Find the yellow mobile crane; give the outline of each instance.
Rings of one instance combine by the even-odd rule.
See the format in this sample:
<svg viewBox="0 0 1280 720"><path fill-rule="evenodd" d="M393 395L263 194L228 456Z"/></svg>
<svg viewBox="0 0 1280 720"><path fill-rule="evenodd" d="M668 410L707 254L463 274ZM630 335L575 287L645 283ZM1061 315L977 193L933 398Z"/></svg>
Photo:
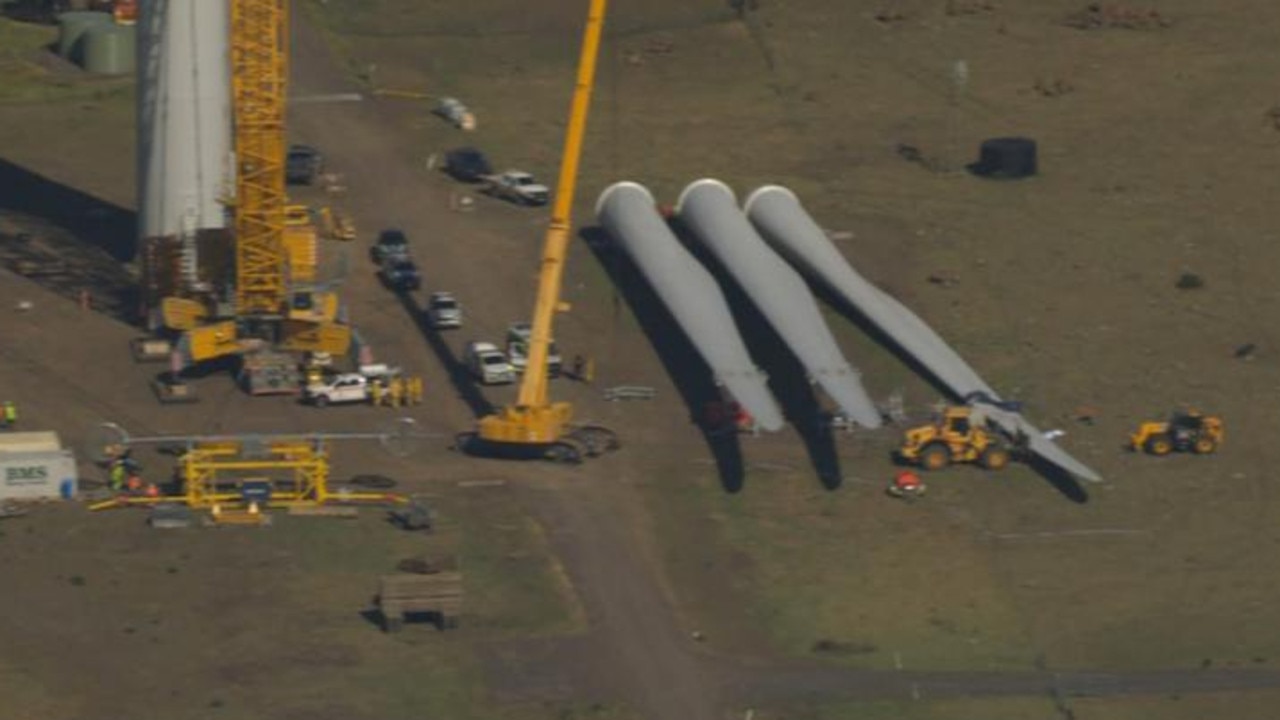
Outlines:
<svg viewBox="0 0 1280 720"><path fill-rule="evenodd" d="M343 354L351 344L351 328L338 322L339 304L336 294L316 291L291 283L289 253L285 243L288 202L285 191L285 114L287 71L288 0L232 0L230 23L235 154L234 241L235 260L234 291L229 311L221 308L216 296L166 297L161 304L163 325L183 334L177 349L185 366L220 357L273 349ZM269 375L279 370L266 361L245 365Z"/></svg>
<svg viewBox="0 0 1280 720"><path fill-rule="evenodd" d="M501 457L540 458L576 463L584 456L594 456L616 449L618 442L613 432L596 425L578 426L572 425L573 409L569 402L551 402L548 397L548 358L554 314L569 308L560 298L563 268L571 232L570 219L607 0L591 0L580 57L551 219L545 236L526 367L519 389L517 402L481 419L475 432L465 433L459 438L459 445L464 451Z"/></svg>

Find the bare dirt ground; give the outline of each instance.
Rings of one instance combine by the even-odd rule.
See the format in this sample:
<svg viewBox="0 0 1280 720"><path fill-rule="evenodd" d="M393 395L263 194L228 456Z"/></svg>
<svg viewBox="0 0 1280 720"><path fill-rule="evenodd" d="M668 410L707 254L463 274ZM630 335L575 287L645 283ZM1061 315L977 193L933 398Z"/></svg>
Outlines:
<svg viewBox="0 0 1280 720"><path fill-rule="evenodd" d="M853 234L842 246L860 270L921 312L998 388L1029 402L1034 418L1069 430L1064 443L1109 477L1105 487L1059 491L1022 468L994 478L961 469L937 479L927 504L895 506L881 496L892 432L805 443L795 432L710 448L688 417L710 389L695 360L607 244L576 243L570 262L560 344L598 360L597 388L557 382L554 393L625 435L621 455L574 470L467 460L432 442L410 461L354 445L339 456L343 472L378 470L437 500L457 524L433 541L467 547L481 601L474 633L382 638L359 615L377 575L420 546L367 516L352 526L281 524L267 537L214 533L157 537L134 515L89 516L62 507L4 526L0 686L36 717L99 718L152 709L172 717L716 717L754 707L762 717L1269 717L1275 657L1276 498L1269 485L1271 395L1280 384L1274 354L1274 236L1266 191L1280 138L1268 120L1279 10L1264 2L1153 4L1168 26L1080 30L1061 23L1080 3L816 3L802 12L764 0L742 19L718 2L614 4L576 214L585 226L596 191L617 179L640 179L668 203L688 180L715 174L744 192L767 180L791 185L825 226ZM296 106L290 125L297 139L318 144L344 179L362 240L346 247L350 312L381 356L425 375L434 402L414 412L425 428L449 435L508 392L479 393L452 360L465 339L493 338L528 309L544 215L478 198L475 212L451 211L460 189L426 168L428 157L464 140L416 103L387 101ZM553 176L582 8L570 3L542 13L516 12L503 0L458 6L384 2L321 7L329 36L300 32L295 49L295 95L351 90L351 78L460 96L480 113L474 139L498 161ZM157 408L123 348L134 333L5 274L3 334L0 380L33 426L58 428L72 444L104 418L145 433L296 428L366 429L389 418L369 408L318 413L284 402L248 403L220 377L202 381L207 401L197 408ZM97 111L68 105L0 105L0 123L20 141L0 152L8 163L127 209L131 137L88 132L82 114L128 120L110 98ZM470 326L452 338L418 332L414 306L378 289L364 255L368 238L390 225L409 230L429 288L455 289L467 305ZM1230 447L1214 459L1128 457L1117 447L1134 422L1187 401L1227 415ZM1023 183L985 183L958 171L982 138L1015 132L1040 139L1043 175ZM916 416L939 395L833 311L833 326L877 396L903 389ZM655 402L603 404L598 387L620 383L656 386ZM779 357L769 367L802 408L813 403ZM957 58L967 60L970 81L960 94L948 77ZM972 695L1029 695L1033 702L942 700ZM1206 279L1198 291L1174 287L1184 271ZM12 313L12 297L36 298L32 312ZM458 488L458 483L500 479L506 487ZM306 689L315 677L333 684L321 698ZM1071 419L1085 405L1098 417L1092 426Z"/></svg>

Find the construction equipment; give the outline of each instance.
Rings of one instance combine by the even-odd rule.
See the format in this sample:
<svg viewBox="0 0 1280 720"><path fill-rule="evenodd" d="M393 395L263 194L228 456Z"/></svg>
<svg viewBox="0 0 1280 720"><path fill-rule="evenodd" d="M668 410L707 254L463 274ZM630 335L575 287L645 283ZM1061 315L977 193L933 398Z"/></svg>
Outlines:
<svg viewBox="0 0 1280 720"><path fill-rule="evenodd" d="M327 205L319 209L319 217L326 236L334 240L343 241L355 241L357 234L354 223L350 216L344 212L336 211Z"/></svg>
<svg viewBox="0 0 1280 720"><path fill-rule="evenodd" d="M551 343L554 314L569 308L560 298L563 271L571 229L570 217L607 0L591 0L580 57L551 219L545 237L534 312L527 348L526 370L520 383L517 402L479 420L477 431L459 436L457 445L466 452L502 457L542 458L571 463L580 462L583 456L594 456L617 449L617 437L611 430L595 425L576 427L572 424L574 408L567 402L551 402L548 397L548 356Z"/></svg>
<svg viewBox="0 0 1280 720"><path fill-rule="evenodd" d="M86 449L96 462L110 462L127 455L133 448L146 445L167 448L180 454L172 491L152 496L117 496L90 506L91 511L121 507L184 504L190 508L215 509L220 513L273 508L315 507L331 503L365 503L403 505L409 500L397 494L382 492L358 492L330 486L329 446L333 440L378 440L393 456L408 456L425 435L410 418L400 418L388 431L379 433L323 433L256 435L132 437L118 425L109 422L99 426L88 441Z"/></svg>
<svg viewBox="0 0 1280 720"><path fill-rule="evenodd" d="M345 354L351 346L351 328L339 321L340 304L335 293L315 289L315 233L305 208L289 205L285 193L286 165L285 121L287 46L287 0L231 0L232 95L235 138L235 196L227 201L234 211L234 280L231 287L184 288L180 296L166 297L161 302L162 325L180 335L175 364L184 367L231 355L245 356L261 350ZM258 364L247 363L244 370L251 373ZM260 384L250 378L246 387Z"/></svg>
<svg viewBox="0 0 1280 720"><path fill-rule="evenodd" d="M1224 438L1224 423L1220 417L1204 414L1196 409L1186 409L1174 412L1169 420L1144 422L1130 438L1130 448L1134 451L1144 451L1151 455L1162 456L1175 452L1190 452L1196 454L1212 454L1218 450Z"/></svg>
<svg viewBox="0 0 1280 720"><path fill-rule="evenodd" d="M941 470L953 463L974 463L988 470L1004 469L1012 459L1014 447L1001 433L988 427L981 414L966 406L955 406L944 409L934 422L907 430L897 454L901 461L918 466L929 471Z"/></svg>

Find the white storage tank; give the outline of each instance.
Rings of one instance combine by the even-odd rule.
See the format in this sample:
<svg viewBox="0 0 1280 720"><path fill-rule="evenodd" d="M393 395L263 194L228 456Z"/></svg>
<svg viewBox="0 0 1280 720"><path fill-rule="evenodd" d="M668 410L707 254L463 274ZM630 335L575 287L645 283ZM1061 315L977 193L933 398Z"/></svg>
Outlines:
<svg viewBox="0 0 1280 720"><path fill-rule="evenodd" d="M111 13L92 11L70 11L58 15L59 33L57 47L59 55L78 64L83 59L83 42L85 33L92 28L110 25L112 21Z"/></svg>
<svg viewBox="0 0 1280 720"><path fill-rule="evenodd" d="M74 497L78 491L77 465L73 453L63 447L56 432L12 432L0 433L0 500L36 500Z"/></svg>
<svg viewBox="0 0 1280 720"><path fill-rule="evenodd" d="M97 74L114 75L126 74L134 71L136 62L136 33L134 25L119 25L112 23L90 27L83 33L83 59L82 66L89 72Z"/></svg>

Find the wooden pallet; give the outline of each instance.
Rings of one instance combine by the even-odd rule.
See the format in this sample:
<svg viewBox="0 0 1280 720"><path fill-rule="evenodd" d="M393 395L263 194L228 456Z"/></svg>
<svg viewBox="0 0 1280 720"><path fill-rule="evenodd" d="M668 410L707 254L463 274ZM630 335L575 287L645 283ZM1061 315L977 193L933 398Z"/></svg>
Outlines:
<svg viewBox="0 0 1280 720"><path fill-rule="evenodd" d="M383 619L384 631L389 632L398 632L407 614L432 614L438 618L441 629L456 627L463 603L462 574L456 570L430 574L404 574L388 575L380 577L377 604Z"/></svg>

